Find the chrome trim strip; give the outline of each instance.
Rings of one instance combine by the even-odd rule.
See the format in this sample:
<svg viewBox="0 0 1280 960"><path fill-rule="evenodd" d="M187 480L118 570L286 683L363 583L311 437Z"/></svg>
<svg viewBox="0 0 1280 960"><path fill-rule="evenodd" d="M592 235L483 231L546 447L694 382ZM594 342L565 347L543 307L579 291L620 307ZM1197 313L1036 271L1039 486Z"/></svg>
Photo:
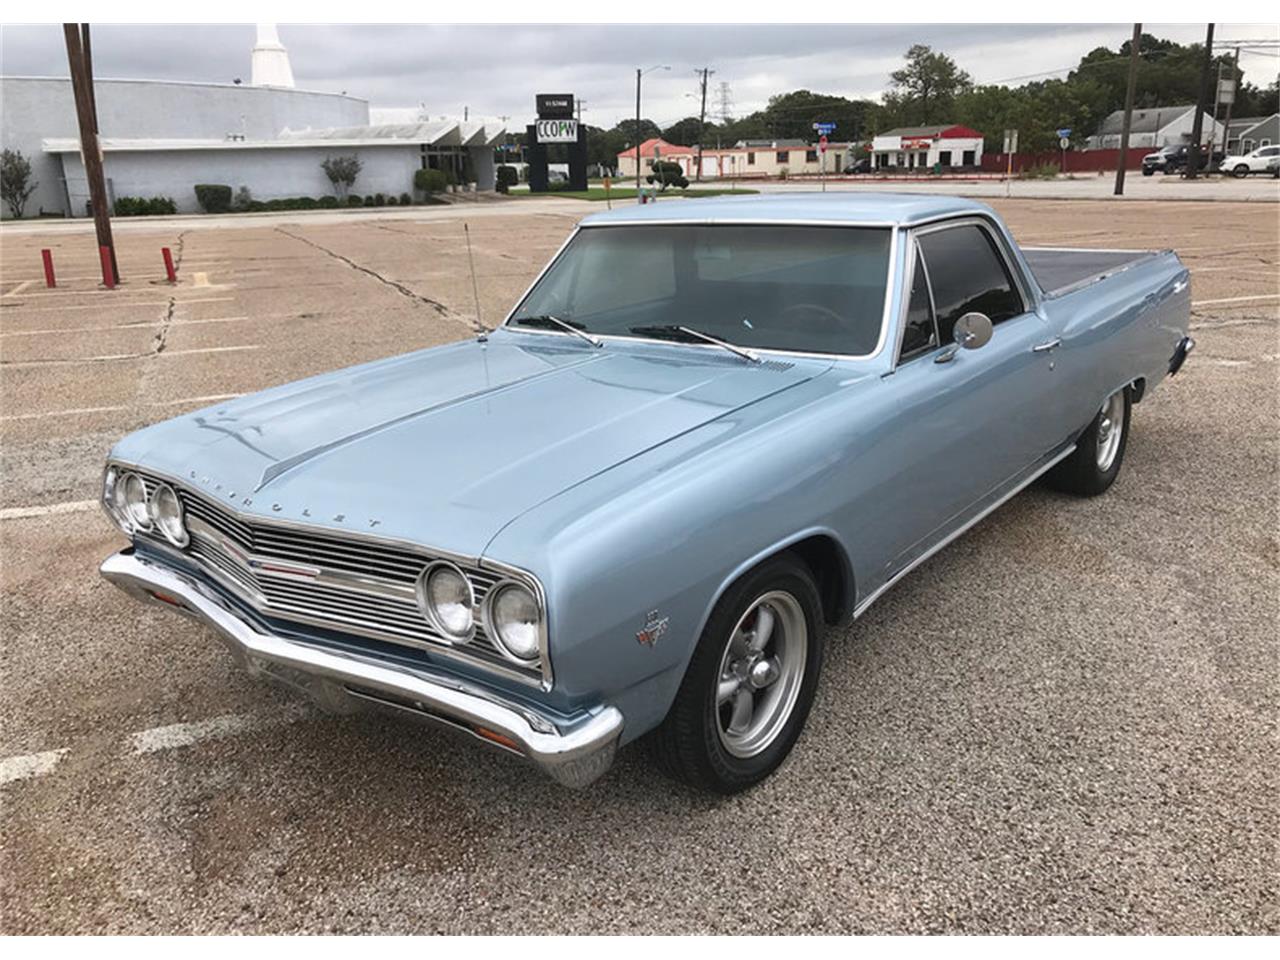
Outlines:
<svg viewBox="0 0 1280 960"><path fill-rule="evenodd" d="M167 607L211 626L251 674L270 676L306 693L324 707L341 710L360 702L359 694L348 686L400 699L410 708L419 708L427 719L433 711L450 723L461 724L482 740L481 728L510 740L526 758L563 785L583 787L607 771L613 760L624 723L620 710L607 704L587 712L586 718L567 727L529 707L515 704L474 684L325 650L259 631L205 590L198 581L140 557L130 550L109 556L100 567L101 576L135 598Z"/></svg>
<svg viewBox="0 0 1280 960"><path fill-rule="evenodd" d="M1046 472L1077 449L1073 442L1065 449L1037 468L1022 481L960 526L943 537L919 556L895 573L883 584L854 608L853 619L857 619L882 595L906 575L970 529L1028 486Z"/></svg>
<svg viewBox="0 0 1280 960"><path fill-rule="evenodd" d="M896 273L896 258L899 250L901 230L896 222L861 222L786 220L741 220L719 221L702 219L684 220L656 220L612 221L594 224L579 224L516 303L499 327L524 334L564 337L569 335L559 331L510 326L510 321L533 290L563 253L571 241L584 229L646 225L674 225L678 224L767 226L774 225L817 226L831 228L865 228L888 229L891 234L887 260L884 304L877 344L869 354L843 354L831 352L809 352L757 346L748 348L759 354L840 361L863 361L876 359L883 350L892 313L893 293L892 285ZM654 343L676 348L721 349L708 344L685 343L646 337L588 332L604 342L619 341Z"/></svg>

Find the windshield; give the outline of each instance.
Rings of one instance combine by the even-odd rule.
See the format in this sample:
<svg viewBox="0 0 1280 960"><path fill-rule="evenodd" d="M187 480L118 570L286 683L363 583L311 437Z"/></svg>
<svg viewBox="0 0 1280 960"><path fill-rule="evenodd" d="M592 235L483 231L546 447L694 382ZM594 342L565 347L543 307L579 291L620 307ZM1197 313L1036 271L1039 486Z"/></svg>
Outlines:
<svg viewBox="0 0 1280 960"><path fill-rule="evenodd" d="M888 228L765 225L633 225L582 229L513 313L510 324L555 329L550 317L590 334L699 341L678 331L683 326L739 346L813 353L871 354L879 341L888 279L891 232Z"/></svg>

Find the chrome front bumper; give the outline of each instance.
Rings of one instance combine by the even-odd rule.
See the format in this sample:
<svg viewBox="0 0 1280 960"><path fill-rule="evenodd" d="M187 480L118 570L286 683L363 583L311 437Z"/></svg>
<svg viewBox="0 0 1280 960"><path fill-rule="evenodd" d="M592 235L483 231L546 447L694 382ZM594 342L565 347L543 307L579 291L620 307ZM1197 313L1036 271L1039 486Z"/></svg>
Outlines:
<svg viewBox="0 0 1280 960"><path fill-rule="evenodd" d="M106 558L99 570L104 578L135 598L168 607L212 627L250 673L277 679L307 694L322 707L334 712L353 712L372 703L397 708L418 717L464 731L485 742L525 757L565 786L584 787L606 772L613 762L623 725L622 713L613 706L604 706L569 725L458 679L325 650L259 630L194 578L139 556L131 548Z"/></svg>

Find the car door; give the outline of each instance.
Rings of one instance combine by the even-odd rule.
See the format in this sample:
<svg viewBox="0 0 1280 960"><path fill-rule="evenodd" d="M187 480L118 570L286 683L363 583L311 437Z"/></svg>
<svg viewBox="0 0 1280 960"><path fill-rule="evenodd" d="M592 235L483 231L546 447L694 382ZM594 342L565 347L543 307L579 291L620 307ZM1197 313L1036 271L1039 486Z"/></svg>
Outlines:
<svg viewBox="0 0 1280 960"><path fill-rule="evenodd" d="M1045 424L1052 411L1054 385L1051 368L1052 330L1034 310L1030 291L1009 264L1000 239L984 219L970 218L916 230L912 238L912 284L900 329L900 343L891 386L898 398L898 419L904 440L895 451L901 465L896 492L897 548L885 573L891 577L1018 483L1049 452ZM989 343L975 350L955 349L953 329L960 315L980 311L993 321L993 334Z"/></svg>

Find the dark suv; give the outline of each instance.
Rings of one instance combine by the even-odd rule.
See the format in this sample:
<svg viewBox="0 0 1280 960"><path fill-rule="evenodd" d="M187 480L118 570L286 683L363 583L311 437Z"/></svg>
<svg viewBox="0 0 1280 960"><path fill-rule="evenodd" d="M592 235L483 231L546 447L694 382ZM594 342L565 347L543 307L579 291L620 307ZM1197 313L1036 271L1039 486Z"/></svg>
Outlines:
<svg viewBox="0 0 1280 960"><path fill-rule="evenodd" d="M1158 171L1166 174L1180 172L1186 168L1190 150L1188 145L1167 145L1159 151L1144 156L1142 162L1142 174L1149 177ZM1206 169L1216 169L1225 156L1222 151L1214 150Z"/></svg>

